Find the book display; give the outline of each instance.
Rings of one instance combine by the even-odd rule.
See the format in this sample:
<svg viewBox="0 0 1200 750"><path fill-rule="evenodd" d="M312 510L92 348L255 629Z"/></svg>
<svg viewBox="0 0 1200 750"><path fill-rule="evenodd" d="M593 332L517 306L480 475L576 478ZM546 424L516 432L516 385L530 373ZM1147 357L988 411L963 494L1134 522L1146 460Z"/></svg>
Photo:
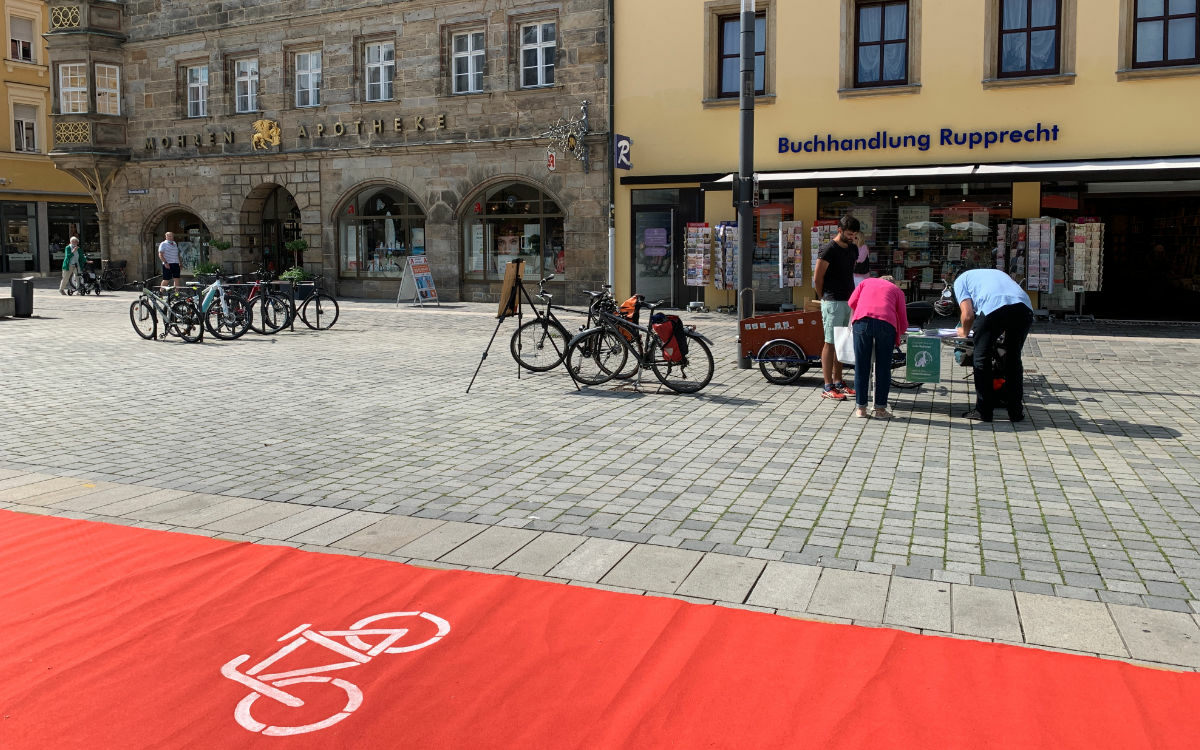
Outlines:
<svg viewBox="0 0 1200 750"><path fill-rule="evenodd" d="M779 230L779 280L781 288L804 286L803 274L804 270L803 259L803 223L799 221L785 221L780 223Z"/></svg>
<svg viewBox="0 0 1200 750"><path fill-rule="evenodd" d="M1070 252L1070 263L1071 273L1070 284L1073 292L1101 291L1103 284L1103 262L1105 226L1102 222L1089 222L1069 224L1068 233L1071 239Z"/></svg>

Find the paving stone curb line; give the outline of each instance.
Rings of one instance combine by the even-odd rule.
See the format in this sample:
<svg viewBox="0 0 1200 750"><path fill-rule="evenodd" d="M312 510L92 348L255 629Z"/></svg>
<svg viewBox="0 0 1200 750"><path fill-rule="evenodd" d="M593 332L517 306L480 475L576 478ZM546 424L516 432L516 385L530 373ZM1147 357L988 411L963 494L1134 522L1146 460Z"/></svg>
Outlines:
<svg viewBox="0 0 1200 750"><path fill-rule="evenodd" d="M691 602L827 622L891 628L910 632L1022 646L1121 660L1139 665L1183 671L1200 671L1200 615L1002 590L981 586L832 568L499 525L489 525L208 494L0 469L0 509L109 523L260 544L284 545L321 553L371 557L425 567L470 570L643 595L666 596Z"/></svg>

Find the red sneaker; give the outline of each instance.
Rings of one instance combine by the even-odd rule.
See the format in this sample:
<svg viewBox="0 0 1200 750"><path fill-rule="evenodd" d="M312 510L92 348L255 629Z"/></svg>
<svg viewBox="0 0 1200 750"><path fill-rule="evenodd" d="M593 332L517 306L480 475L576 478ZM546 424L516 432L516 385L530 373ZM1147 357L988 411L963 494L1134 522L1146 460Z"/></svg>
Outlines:
<svg viewBox="0 0 1200 750"><path fill-rule="evenodd" d="M847 396L843 393L834 387L825 387L822 392L822 397L825 398L837 400L846 400Z"/></svg>
<svg viewBox="0 0 1200 750"><path fill-rule="evenodd" d="M852 396L856 395L855 389L848 385L843 380L832 387L847 396Z"/></svg>

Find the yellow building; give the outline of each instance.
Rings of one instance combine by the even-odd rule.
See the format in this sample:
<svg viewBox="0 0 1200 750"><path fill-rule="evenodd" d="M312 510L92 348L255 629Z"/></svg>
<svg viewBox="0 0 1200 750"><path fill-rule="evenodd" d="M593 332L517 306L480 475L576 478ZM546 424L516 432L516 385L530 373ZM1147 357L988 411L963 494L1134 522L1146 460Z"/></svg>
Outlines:
<svg viewBox="0 0 1200 750"><path fill-rule="evenodd" d="M958 269L1000 266L1035 290L1035 302L1043 309L1121 318L1200 318L1200 27L1196 0L757 0L755 162L760 194L756 220L755 283L760 311L810 299L812 225L850 212L867 222L870 272L904 281L909 299L933 296ZM735 220L728 176L739 168L738 0L615 0L614 58L615 132L628 139L630 169L616 172L616 291L716 306L734 303L734 292L713 286L721 255L710 255L705 286L688 286L687 224ZM1104 225L1100 252L1103 264L1087 281L1101 288L1078 297L1074 245L1081 235L1067 225L1086 219ZM794 266L779 267L779 222L801 221L802 257ZM1043 226L1054 244L1035 245ZM693 252L693 275L705 271ZM779 284L792 271L797 287Z"/></svg>
<svg viewBox="0 0 1200 750"><path fill-rule="evenodd" d="M72 235L78 235L87 253L98 257L99 239L95 208L85 189L71 176L56 169L46 154L51 150L51 69L43 34L49 29L46 3L30 0L5 0L3 21L8 41L0 83L0 97L6 117L0 124L0 274L27 274L57 275L61 270L62 248Z"/></svg>

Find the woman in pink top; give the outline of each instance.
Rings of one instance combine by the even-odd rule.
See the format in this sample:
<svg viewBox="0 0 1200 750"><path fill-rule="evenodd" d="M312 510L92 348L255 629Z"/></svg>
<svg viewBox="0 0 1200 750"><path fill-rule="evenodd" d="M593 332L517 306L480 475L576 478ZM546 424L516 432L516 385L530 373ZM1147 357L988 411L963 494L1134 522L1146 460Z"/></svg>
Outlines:
<svg viewBox="0 0 1200 750"><path fill-rule="evenodd" d="M849 300L852 311L852 325L855 360L856 417L867 417L867 397L873 359L874 357L875 386L874 417L888 419L894 416L886 410L890 387L890 373L893 348L899 344L901 332L907 329L906 301L903 291L892 282L891 277L865 279L854 290Z"/></svg>

